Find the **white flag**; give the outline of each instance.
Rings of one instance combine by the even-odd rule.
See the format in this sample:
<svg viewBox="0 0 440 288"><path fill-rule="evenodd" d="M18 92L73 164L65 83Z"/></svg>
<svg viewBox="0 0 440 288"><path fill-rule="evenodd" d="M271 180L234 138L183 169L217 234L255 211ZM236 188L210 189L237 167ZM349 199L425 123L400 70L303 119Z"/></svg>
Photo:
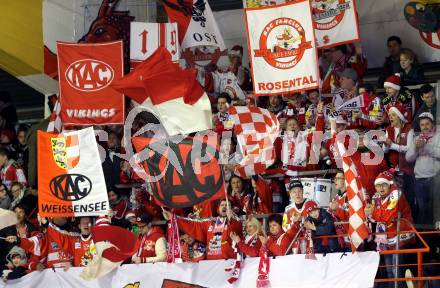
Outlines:
<svg viewBox="0 0 440 288"><path fill-rule="evenodd" d="M317 56L310 3L306 0L301 0L282 5L264 8L252 9L245 9L247 27L248 45L250 54L255 95L274 95L283 93L308 90L317 88L319 74Z"/></svg>
<svg viewBox="0 0 440 288"><path fill-rule="evenodd" d="M177 23L153 23L131 22L130 33L130 60L133 62L140 62L151 56L159 46L165 47L169 51L172 56L172 61L175 62L179 61L180 53L178 39Z"/></svg>

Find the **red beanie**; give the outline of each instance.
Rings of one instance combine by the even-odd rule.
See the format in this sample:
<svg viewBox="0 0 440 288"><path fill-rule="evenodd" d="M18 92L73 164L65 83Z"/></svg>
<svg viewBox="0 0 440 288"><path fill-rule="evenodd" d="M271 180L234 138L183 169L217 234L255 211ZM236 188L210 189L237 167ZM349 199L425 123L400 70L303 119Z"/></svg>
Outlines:
<svg viewBox="0 0 440 288"><path fill-rule="evenodd" d="M398 91L400 90L401 86L401 81L399 73L394 75L390 75L392 76L387 77L384 83L384 88L385 88L389 87Z"/></svg>
<svg viewBox="0 0 440 288"><path fill-rule="evenodd" d="M305 205L304 208L304 212L305 210L307 214L314 210L319 208L318 204L316 202L312 201L308 201L303 205Z"/></svg>

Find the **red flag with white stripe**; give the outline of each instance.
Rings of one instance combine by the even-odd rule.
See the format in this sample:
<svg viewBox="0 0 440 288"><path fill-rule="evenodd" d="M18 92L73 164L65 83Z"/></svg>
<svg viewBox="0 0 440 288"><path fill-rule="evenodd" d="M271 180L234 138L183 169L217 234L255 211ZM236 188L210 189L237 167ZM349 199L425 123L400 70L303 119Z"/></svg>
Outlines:
<svg viewBox="0 0 440 288"><path fill-rule="evenodd" d="M364 202L363 191L364 189L355 165L351 158L347 154L344 144L337 140L338 149L342 158L343 165L349 208L349 228L348 235L349 235L353 252L355 252L357 249L369 235L368 228L366 224L366 216L364 210Z"/></svg>

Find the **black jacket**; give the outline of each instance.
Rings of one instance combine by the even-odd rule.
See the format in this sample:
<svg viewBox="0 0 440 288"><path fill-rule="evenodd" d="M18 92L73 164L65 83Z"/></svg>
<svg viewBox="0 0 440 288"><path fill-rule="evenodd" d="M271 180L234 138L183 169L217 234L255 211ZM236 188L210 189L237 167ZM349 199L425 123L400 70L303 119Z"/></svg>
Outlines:
<svg viewBox="0 0 440 288"><path fill-rule="evenodd" d="M312 237L322 236L327 235L336 235L336 231L335 229L333 217L326 211L320 207L320 211L318 219L316 219L309 217L308 220L315 224L316 230L312 232ZM340 248L337 238L328 238L326 239L314 239L313 241L314 249L315 253L324 253L339 252Z"/></svg>

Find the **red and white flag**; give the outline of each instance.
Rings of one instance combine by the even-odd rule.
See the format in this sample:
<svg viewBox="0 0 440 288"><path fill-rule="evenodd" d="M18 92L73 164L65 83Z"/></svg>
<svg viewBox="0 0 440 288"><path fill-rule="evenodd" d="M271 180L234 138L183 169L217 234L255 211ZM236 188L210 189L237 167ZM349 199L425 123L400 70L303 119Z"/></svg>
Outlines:
<svg viewBox="0 0 440 288"><path fill-rule="evenodd" d="M63 124L61 120L60 114L61 110L60 103L58 99L58 97L54 96L52 97L56 97L56 98L53 105L54 107L52 112L49 118L49 124L48 122L47 132L54 133L61 133L63 130ZM53 99L49 99L50 102Z"/></svg>
<svg viewBox="0 0 440 288"><path fill-rule="evenodd" d="M131 258L136 252L138 246L139 248L139 238L134 235L131 231L117 226L110 225L110 221L103 216L97 219L94 227L92 227L92 237L96 254L93 258L83 270L80 275L81 278L87 280L93 280L101 277L107 274L121 265L123 261Z"/></svg>
<svg viewBox="0 0 440 288"><path fill-rule="evenodd" d="M312 0L311 3L317 44L318 48L326 48L356 41L360 39L356 6L355 0Z"/></svg>
<svg viewBox="0 0 440 288"><path fill-rule="evenodd" d="M360 181L356 166L350 157L346 155L346 150L343 143L337 140L337 146L342 159L348 200L349 208L349 229L348 233L351 243L353 253L359 247L368 236L369 234L368 228L366 224L366 216L364 210L364 188L361 181Z"/></svg>
<svg viewBox="0 0 440 288"><path fill-rule="evenodd" d="M178 38L178 31L176 23L154 23L132 22L130 24L130 59L132 67L151 56L159 46L165 47L170 52L173 62L178 62L180 57L180 52Z"/></svg>
<svg viewBox="0 0 440 288"><path fill-rule="evenodd" d="M237 106L232 106L229 110L230 119L234 124L234 132L237 137L238 147L240 152L243 157L236 169L236 173L245 178L254 175L264 173L267 168L272 165L275 159L274 148L273 144L279 133L279 123L277 117L272 113L265 109L257 107Z"/></svg>
<svg viewBox="0 0 440 288"><path fill-rule="evenodd" d="M54 134L41 131L38 131L38 195L39 212L42 217L75 216L73 217L87 216L106 215L109 207L106 185L105 181L93 128L89 127L81 130L62 134Z"/></svg>
<svg viewBox="0 0 440 288"><path fill-rule="evenodd" d="M221 51L225 50L225 44L210 7L208 1L204 0L163 0L164 7L167 12L168 16L172 22L177 22L179 33L178 32L179 39L182 49L199 46L214 46L219 47Z"/></svg>
<svg viewBox="0 0 440 288"><path fill-rule="evenodd" d="M170 53L163 47L159 47L149 58L141 63L129 74L119 81L115 81L111 86L116 90L122 92L130 97L141 105L148 108L152 113L156 115L170 136L207 130L212 128L212 116L211 105L208 97L196 79L197 73L195 69L181 69L178 64L172 62Z"/></svg>
<svg viewBox="0 0 440 288"><path fill-rule="evenodd" d="M57 42L58 55L59 87L60 117L64 125L80 125L123 124L125 111L123 94L114 90L109 87L111 83L123 77L123 45L121 41L101 43L85 44Z"/></svg>
<svg viewBox="0 0 440 288"><path fill-rule="evenodd" d="M300 0L277 6L252 9L245 9L247 29L247 37L251 63L255 95L273 95L313 89L317 88L319 76L317 52L310 4L309 0Z"/></svg>

